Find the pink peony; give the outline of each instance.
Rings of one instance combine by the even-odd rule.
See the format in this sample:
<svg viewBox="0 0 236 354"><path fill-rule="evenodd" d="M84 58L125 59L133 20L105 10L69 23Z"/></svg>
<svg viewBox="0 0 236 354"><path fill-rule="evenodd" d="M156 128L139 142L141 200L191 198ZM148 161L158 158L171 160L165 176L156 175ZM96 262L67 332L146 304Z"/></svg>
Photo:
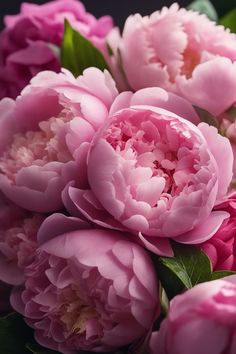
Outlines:
<svg viewBox="0 0 236 354"><path fill-rule="evenodd" d="M37 245L37 233L40 226L44 219L43 215L28 212L4 200L4 203L1 203L0 216L0 281L13 285L21 285L24 281L24 268L31 263L34 258Z"/></svg>
<svg viewBox="0 0 236 354"><path fill-rule="evenodd" d="M183 294L175 297L171 302L168 316L161 325L160 332L153 332L150 343L151 354L233 354L236 352L236 275L234 275L223 279L200 284Z"/></svg>
<svg viewBox="0 0 236 354"><path fill-rule="evenodd" d="M221 210L225 211L229 213L229 218L226 219L218 230L213 237L201 245L200 246L204 252L208 255L212 263L213 270L231 270L236 271L236 214L236 192L235 194L230 195L215 208L215 210Z"/></svg>
<svg viewBox="0 0 236 354"><path fill-rule="evenodd" d="M120 62L119 54L121 59L128 82L132 89L137 90L145 87L158 86L177 93L186 98L193 104L203 108L216 115L220 114L236 102L236 35L231 33L222 26L218 26L204 15L182 9L175 3L169 8L164 7L161 11L157 11L149 16L142 17L138 14L130 16L126 21L120 44L114 43L119 49L116 61Z"/></svg>
<svg viewBox="0 0 236 354"><path fill-rule="evenodd" d="M6 16L4 20L6 27L0 36L0 99L6 96L15 98L26 85L34 75L40 71L47 70L60 71L59 54L59 48L62 41L64 29L64 20L67 19L76 30L94 43L100 50L105 51L106 45L106 36L113 26L111 17L104 16L97 20L93 15L87 13L82 3L77 0L57 0L41 5L26 3L22 3L20 14L12 16Z"/></svg>
<svg viewBox="0 0 236 354"><path fill-rule="evenodd" d="M26 279L24 289L15 288L11 297L12 306L26 318L28 324L35 329L35 336L38 342L44 346L66 354L76 353L82 350L91 351L110 351L128 344L146 335L159 313L158 288L154 267L149 257L141 247L127 240L126 235L114 231L98 229L85 229L81 220L81 227L77 218L77 231L71 231L74 227L76 220L72 220L72 228L68 219L67 224L70 231L60 235L57 220L61 218L61 224L65 226L65 217L57 214L55 219L54 215L42 226L44 230L40 232L39 241L47 241L38 250L36 258L25 270ZM58 230L59 234L55 235L55 226Z"/></svg>
<svg viewBox="0 0 236 354"><path fill-rule="evenodd" d="M93 141L91 150L88 157L88 177L90 189L84 190L78 189L70 185L64 192L63 196L65 204L72 214L79 212L92 221L102 226L120 229L127 229L138 235L141 242L147 247L153 250L149 242L156 247L156 252L160 254L170 254L167 238L174 238L177 242L188 243L200 243L208 239L214 234L228 214L223 211L212 211L216 201L226 193L232 177L232 151L228 140L218 134L215 128L202 123L197 126L169 111L154 106L168 107L194 120L198 119L192 113L191 106L182 99L161 89L155 88L141 90L135 93L124 93L117 97L111 109L110 118L102 129L98 132Z"/></svg>
<svg viewBox="0 0 236 354"><path fill-rule="evenodd" d="M117 94L114 82L108 72L103 73L95 68L90 68L84 71L84 75L76 79L66 70L59 74L47 71L38 74L22 92L15 102L7 98L0 101L0 126L2 134L0 145L0 188L6 196L21 207L38 212L49 212L62 209L61 192L67 183L72 180L76 180L79 185L84 185L86 171L84 167L85 163L85 158L90 142L96 131L104 122L107 118L109 108Z"/></svg>

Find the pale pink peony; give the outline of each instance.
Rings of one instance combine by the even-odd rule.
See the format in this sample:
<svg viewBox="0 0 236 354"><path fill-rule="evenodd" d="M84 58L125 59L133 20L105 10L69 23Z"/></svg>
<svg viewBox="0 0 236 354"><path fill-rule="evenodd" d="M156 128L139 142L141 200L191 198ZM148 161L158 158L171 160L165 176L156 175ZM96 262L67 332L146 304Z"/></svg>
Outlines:
<svg viewBox="0 0 236 354"><path fill-rule="evenodd" d="M24 281L24 268L31 263L34 258L37 245L37 233L41 224L45 218L45 217L39 214L28 212L12 204L8 201L1 198L0 215L0 281L13 285L21 285Z"/></svg>
<svg viewBox="0 0 236 354"><path fill-rule="evenodd" d="M123 33L119 43L115 42L115 47L120 48L116 57L119 66L121 61L129 84L132 89L137 90L145 87L158 86L177 93L186 98L193 104L203 108L216 115L223 112L236 102L236 35L231 33L222 26L217 25L206 17L195 12L182 9L175 3L169 8L164 7L161 11L157 11L149 16L142 17L138 14L130 16L126 21Z"/></svg>
<svg viewBox="0 0 236 354"><path fill-rule="evenodd" d="M226 219L218 230L213 237L201 245L199 245L202 249L209 257L212 264L213 270L231 270L236 271L236 208L236 192L226 197L214 210L221 210L225 211L229 213L229 218Z"/></svg>
<svg viewBox="0 0 236 354"><path fill-rule="evenodd" d="M5 16L4 21L6 27L0 35L0 99L6 96L15 98L34 75L40 71L47 70L60 71L59 54L59 48L61 45L63 36L65 19L67 19L74 28L91 41L97 47L105 53L106 49L106 36L113 26L112 18L108 16L104 16L97 20L92 14L86 12L83 4L77 0L55 0L42 5L27 3L22 3L20 14L11 16Z"/></svg>
<svg viewBox="0 0 236 354"><path fill-rule="evenodd" d="M212 211L216 201L226 193L232 177L232 151L228 140L218 134L215 128L202 123L197 126L171 112L164 109L169 107L179 113L181 109L184 116L189 116L193 121L197 118L193 115L191 106L173 94L167 94L164 90L152 88L139 91L134 94L130 93L124 93L118 96L111 109L110 118L102 129L98 132L93 141L91 150L88 157L88 177L90 189L84 190L69 186L64 190L63 199L65 204L72 214L81 213L87 218L102 226L120 229L127 229L138 235L139 240L148 248L160 254L172 254L168 244L168 238L172 238L179 242L192 244L204 242L214 234L229 213L222 211ZM164 107L158 109L153 105Z"/></svg>
<svg viewBox="0 0 236 354"><path fill-rule="evenodd" d="M84 75L75 79L70 72L64 70L62 73L44 72L38 74L22 92L15 102L9 99L3 99L0 103L0 126L2 134L0 145L0 188L6 196L21 207L38 212L49 212L61 209L63 205L61 199L61 192L69 181L74 180L83 187L86 180L85 160L89 144L96 131L104 122L107 118L109 108L117 94L114 82L108 72L104 73L95 68L90 68L84 71Z"/></svg>
<svg viewBox="0 0 236 354"><path fill-rule="evenodd" d="M151 354L234 354L236 351L236 275L222 279L200 284L181 295L176 296L171 302L168 316L161 325L160 332L153 332L150 343Z"/></svg>
<svg viewBox="0 0 236 354"><path fill-rule="evenodd" d="M38 250L35 260L25 270L26 279L24 289L15 288L11 297L11 303L14 309L24 315L28 324L35 329L35 339L44 346L66 354L76 353L83 350L90 351L110 351L131 343L135 340L145 336L159 314L158 285L153 265L149 257L141 247L127 240L127 235L114 231L99 229L84 228L84 222L72 218L66 222L64 215L51 215L50 220L46 220L40 232L39 241L47 241ZM62 225L68 224L68 230L60 234L57 220ZM77 230L73 229L77 221ZM55 226L58 232L55 233Z"/></svg>

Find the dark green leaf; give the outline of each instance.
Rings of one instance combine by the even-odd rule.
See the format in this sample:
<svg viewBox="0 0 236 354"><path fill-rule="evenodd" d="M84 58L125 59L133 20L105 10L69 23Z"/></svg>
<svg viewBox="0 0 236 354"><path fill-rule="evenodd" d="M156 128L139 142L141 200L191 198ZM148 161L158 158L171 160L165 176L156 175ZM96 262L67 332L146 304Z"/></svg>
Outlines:
<svg viewBox="0 0 236 354"><path fill-rule="evenodd" d="M107 45L108 54L111 56L115 55L114 54L113 50L109 43L105 44Z"/></svg>
<svg viewBox="0 0 236 354"><path fill-rule="evenodd" d="M207 0L195 0L189 5L188 5L187 9L190 9L206 15L208 18L214 21L216 21L218 20L218 16L216 11L211 1Z"/></svg>
<svg viewBox="0 0 236 354"><path fill-rule="evenodd" d="M227 28L229 28L231 32L236 33L236 8L235 8L227 14L222 18L219 20L219 24L220 24L226 27Z"/></svg>
<svg viewBox="0 0 236 354"><path fill-rule="evenodd" d="M7 354L30 354L29 350L26 350L25 343L31 339L32 335L32 330L26 325L21 316L15 313L12 313L0 319L0 353Z"/></svg>
<svg viewBox="0 0 236 354"><path fill-rule="evenodd" d="M195 247L179 244L174 243L173 245L174 257L171 258L167 257L160 257L156 263L157 272L161 283L169 299L173 298L176 295L187 289L191 288L195 285L202 282L210 280L211 276L211 266L209 258L199 249Z"/></svg>
<svg viewBox="0 0 236 354"><path fill-rule="evenodd" d="M201 121L213 126L216 126L214 127L218 128L218 123L216 119L212 114L205 110L196 106L194 106L194 108L196 111Z"/></svg>
<svg viewBox="0 0 236 354"><path fill-rule="evenodd" d="M230 271L216 271L212 273L211 276L211 280L215 280L223 278L231 275L235 275L236 273L236 272Z"/></svg>
<svg viewBox="0 0 236 354"><path fill-rule="evenodd" d="M61 63L62 67L69 69L75 76L81 75L86 68L91 67L96 67L102 70L109 68L105 60L103 55L90 41L85 38L78 32L73 29L70 24L66 19L65 21L65 27L63 40L61 52Z"/></svg>

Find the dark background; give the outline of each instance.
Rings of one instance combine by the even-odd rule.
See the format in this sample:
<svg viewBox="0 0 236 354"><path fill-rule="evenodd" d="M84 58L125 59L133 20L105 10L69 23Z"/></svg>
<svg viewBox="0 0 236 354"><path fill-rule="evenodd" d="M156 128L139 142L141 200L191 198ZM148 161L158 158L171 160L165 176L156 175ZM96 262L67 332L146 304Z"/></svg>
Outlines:
<svg viewBox="0 0 236 354"><path fill-rule="evenodd" d="M97 17L107 14L111 15L114 19L116 24L122 27L124 22L128 15L138 12L144 15L149 14L165 5L167 6L171 5L175 1L151 0L82 0L86 7L88 11L95 15ZM4 27L3 26L3 16L6 14L15 14L19 12L20 4L23 2L19 0L0 0L0 28ZM216 8L219 15L221 16L227 12L234 7L236 7L236 0L212 0L212 2ZM187 6L192 0L181 0L177 2L182 6ZM31 3L42 4L48 1L42 0L29 0L26 2L33 2Z"/></svg>

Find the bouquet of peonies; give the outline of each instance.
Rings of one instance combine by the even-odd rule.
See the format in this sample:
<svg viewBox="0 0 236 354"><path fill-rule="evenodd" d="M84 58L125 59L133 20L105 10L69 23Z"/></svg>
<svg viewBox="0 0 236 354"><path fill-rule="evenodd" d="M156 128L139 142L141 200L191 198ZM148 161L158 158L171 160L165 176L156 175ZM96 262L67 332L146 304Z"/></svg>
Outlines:
<svg viewBox="0 0 236 354"><path fill-rule="evenodd" d="M74 354L96 352L146 354L236 354L236 195L234 191L236 178L236 33L236 9L217 22L216 12L208 0L196 0L186 11L175 3L143 18L140 14L128 16L121 35L109 15L96 20L78 0L55 0L42 5L23 3L19 14L5 17L5 27L0 36L0 309L0 352L4 354L48 354L53 353Z"/></svg>

